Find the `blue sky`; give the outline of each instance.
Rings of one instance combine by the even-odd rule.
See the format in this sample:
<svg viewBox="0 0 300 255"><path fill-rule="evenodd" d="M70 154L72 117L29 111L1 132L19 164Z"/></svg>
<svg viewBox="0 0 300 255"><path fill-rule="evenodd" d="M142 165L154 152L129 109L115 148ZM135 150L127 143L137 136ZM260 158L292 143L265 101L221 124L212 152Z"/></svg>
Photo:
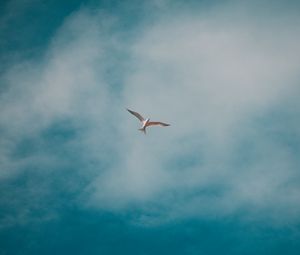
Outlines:
<svg viewBox="0 0 300 255"><path fill-rule="evenodd" d="M299 106L300 27L299 4L295 1L178 1L165 0L145 1L73 1L67 4L60 1L18 1L11 0L0 4L0 134L0 254L267 254L298 254L300 247L300 117ZM172 123L170 128L150 128L146 137L137 131L139 123L126 111L126 107L139 111L147 117Z"/></svg>

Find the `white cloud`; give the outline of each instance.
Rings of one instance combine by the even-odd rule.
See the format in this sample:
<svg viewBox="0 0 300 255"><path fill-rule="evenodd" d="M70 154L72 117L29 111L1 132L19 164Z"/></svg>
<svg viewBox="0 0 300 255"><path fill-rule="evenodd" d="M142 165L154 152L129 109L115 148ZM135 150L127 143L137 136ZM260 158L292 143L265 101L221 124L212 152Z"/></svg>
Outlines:
<svg viewBox="0 0 300 255"><path fill-rule="evenodd" d="M8 189L4 194L16 201L12 204L6 199L1 199L2 206L8 208L13 212L1 221L1 225L11 225L14 217L16 222L25 222L24 216L30 222L35 211L46 209L51 214L58 208L48 208L44 201L50 197L56 194L54 177L61 174L61 178L68 174L68 166L73 162L69 162L67 156L75 150L82 150L79 161L91 158L96 165L106 156L99 154L97 158L92 154L106 150L99 147L105 137L98 135L96 131L105 132L106 128L102 128L105 121L102 117L111 104L111 97L108 84L103 78L105 60L110 59L104 55L105 43L113 42L113 38L109 41L105 34L105 29L108 25L109 19L105 19L105 24L99 23L99 17L93 16L86 10L82 10L73 17L69 17L53 39L43 58L15 64L0 78L5 87L1 95L0 106L1 110L0 127L2 138L0 144L1 165L0 163L0 180L4 183L9 183L15 179L21 178L29 172L33 180L37 180L39 175L43 172L42 185L39 181L32 186L27 186L25 181L20 183L21 187L7 186L11 189L21 190L26 198L11 197ZM64 120L75 131L79 130L83 133L75 137L75 141L65 141L61 144L57 142L57 151L65 147L65 155L60 155L49 149L51 137L46 141L43 136L47 130ZM30 141L37 149L22 156L16 155L20 145L26 143L25 148L31 150ZM65 179L65 186L57 188L66 191L72 186L70 179ZM73 169L77 172L82 170L81 176L86 176L83 171L88 171L89 167L87 164L87 169ZM80 183L84 180L75 180L73 176L71 180ZM47 214L40 217L48 219ZM97 141L97 146L92 145ZM30 202L24 203L25 199ZM62 173L59 172L66 167Z"/></svg>
<svg viewBox="0 0 300 255"><path fill-rule="evenodd" d="M239 16L230 21L223 20L222 12L218 11L204 17L187 17L178 15L174 18L161 19L151 27L146 29L131 49L133 55L131 63L134 71L127 77L124 93L125 104L156 119L168 121L173 124L169 129L159 130L151 129L148 137L132 137L131 130L136 126L127 123L135 120L128 116L123 116L127 128L122 131L127 140L120 149L124 152L124 158L118 167L95 181L94 185L99 186L93 196L95 206L114 210L138 204L146 216L151 210L147 203L156 208L161 207L153 218L166 217L210 217L240 214L246 217L260 219L268 217L278 222L298 219L295 212L299 212L297 195L300 191L299 183L291 183L292 178L298 178L295 152L291 152L288 146L273 140L263 126L259 126L259 119L266 117L273 111L284 108L284 102L289 99L295 89L299 63L299 45L293 43L299 40L299 34L294 32L293 19L287 21L276 28L262 17L261 26ZM243 147L243 143L250 143L252 152ZM244 159L246 162L235 163Z"/></svg>
<svg viewBox="0 0 300 255"><path fill-rule="evenodd" d="M297 168L299 164L294 151L285 142L274 139L269 124L261 124L260 119L269 118L271 122L277 123L278 119L272 119L269 114L279 109L291 112L284 104L293 98L296 103L295 93L297 89L299 58L299 33L295 33L294 17L282 16L286 20L278 26L271 25L266 18L259 16L261 25L251 21L255 18L251 13L244 18L234 15L228 21L228 9L219 7L206 14L188 16L177 11L173 15L163 16L151 25L145 25L145 29L129 44L113 29L118 20L100 12L80 11L69 18L55 36L43 61L21 64L2 77L8 88L2 95L1 106L1 125L5 139L1 141L2 169L0 178L12 178L22 171L22 166L29 161L60 163L61 158L53 158L42 152L32 157L16 160L9 155L17 143L25 137L37 135L57 121L65 119L80 127L84 126L82 133L69 145L78 147L86 164L85 177L90 180L90 185L83 191L79 200L83 205L118 212L133 208L140 212L140 221L144 223L157 222L184 217L222 217L230 215L239 215L249 219L262 219L267 217L276 222L299 221L299 187ZM137 130L138 122L125 111L125 106L137 110L154 119L170 122L172 126L164 129L152 128L144 138ZM112 68L122 85L120 92L112 84L113 76L106 73ZM125 68L115 55L116 51L130 55ZM278 127L281 134L285 135L284 127Z"/></svg>

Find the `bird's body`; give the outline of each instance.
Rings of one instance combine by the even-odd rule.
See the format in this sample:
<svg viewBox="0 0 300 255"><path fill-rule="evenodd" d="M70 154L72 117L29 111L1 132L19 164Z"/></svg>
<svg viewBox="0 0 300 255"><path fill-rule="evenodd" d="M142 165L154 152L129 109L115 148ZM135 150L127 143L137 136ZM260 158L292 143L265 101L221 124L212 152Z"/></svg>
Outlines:
<svg viewBox="0 0 300 255"><path fill-rule="evenodd" d="M151 120L151 123L149 118L145 119L138 113L130 110L128 109L127 109L129 112L139 119L142 124L142 126L139 130L145 133L143 134L146 134L146 128L149 126L158 125L166 127L164 126L169 126L171 125L166 123L160 122L152 122Z"/></svg>

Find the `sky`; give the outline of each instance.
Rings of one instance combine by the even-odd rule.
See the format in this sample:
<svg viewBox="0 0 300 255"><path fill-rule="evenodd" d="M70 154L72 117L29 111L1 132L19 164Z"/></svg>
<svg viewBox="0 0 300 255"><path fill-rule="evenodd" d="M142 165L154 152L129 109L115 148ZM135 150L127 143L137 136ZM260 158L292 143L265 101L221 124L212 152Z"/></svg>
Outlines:
<svg viewBox="0 0 300 255"><path fill-rule="evenodd" d="M189 255L232 254L298 254L300 249L300 65L300 4L296 1L262 1L154 0L150 1L80 0L64 2L56 0L7 0L0 3L0 255L21 254L185 254ZM146 136L139 132L139 121L127 112L126 108L134 110L149 118L170 123L170 127L163 128L149 127Z"/></svg>

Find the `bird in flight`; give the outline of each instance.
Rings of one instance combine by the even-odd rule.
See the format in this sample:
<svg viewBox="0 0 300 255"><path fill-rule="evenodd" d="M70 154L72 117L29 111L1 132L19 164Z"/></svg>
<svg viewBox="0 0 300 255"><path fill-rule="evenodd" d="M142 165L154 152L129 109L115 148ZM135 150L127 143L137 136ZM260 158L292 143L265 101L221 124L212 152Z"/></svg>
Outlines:
<svg viewBox="0 0 300 255"><path fill-rule="evenodd" d="M161 122L157 122L156 120L156 122L150 121L150 119L149 118L145 119L138 113L128 109L126 110L129 112L139 119L142 125L142 126L139 130L145 133L143 134L146 134L146 128L149 126L159 125L164 127L166 126L170 126L170 124L165 123Z"/></svg>

